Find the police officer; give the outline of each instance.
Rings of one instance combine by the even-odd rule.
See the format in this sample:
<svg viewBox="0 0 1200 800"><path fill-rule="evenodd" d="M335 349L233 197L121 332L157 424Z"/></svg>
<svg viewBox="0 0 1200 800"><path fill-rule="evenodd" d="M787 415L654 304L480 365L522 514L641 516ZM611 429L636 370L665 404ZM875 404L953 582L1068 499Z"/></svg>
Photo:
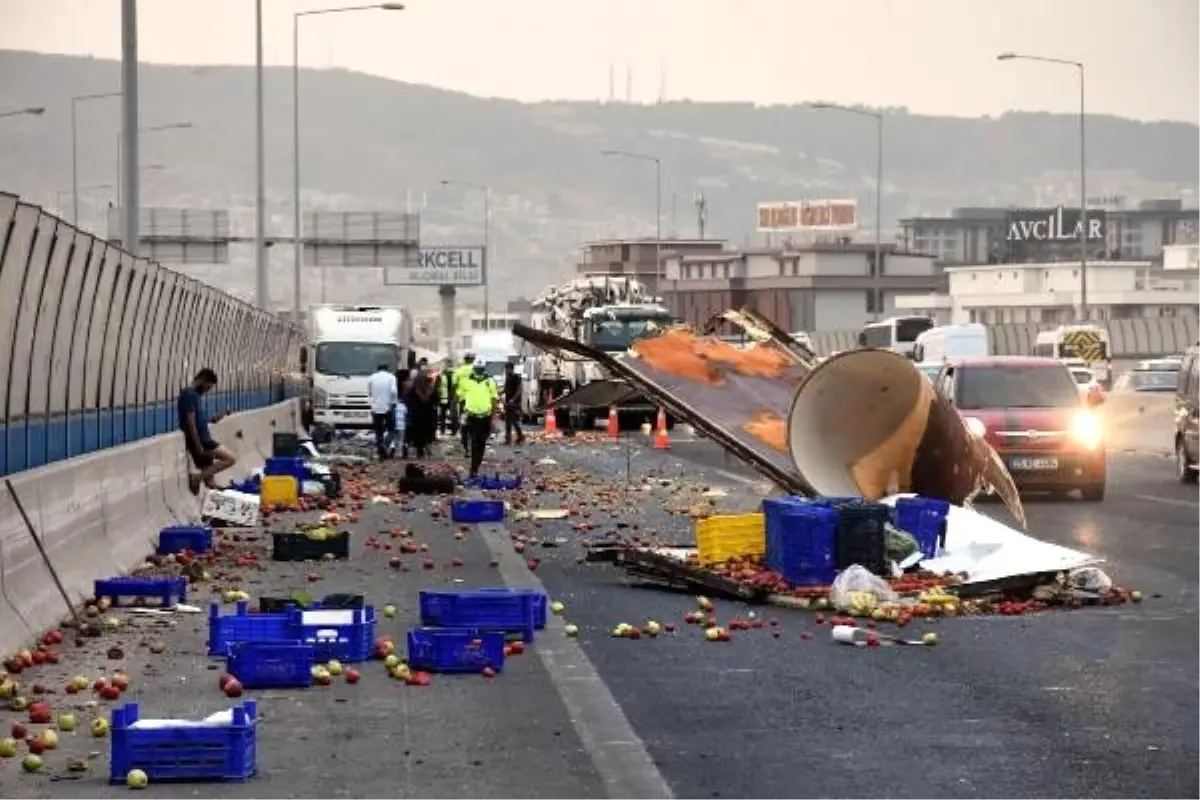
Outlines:
<svg viewBox="0 0 1200 800"><path fill-rule="evenodd" d="M452 389L458 405L454 410L456 416L462 413L465 396L466 382L472 374L475 357L473 353L469 352L464 355L462 364L455 368L452 374ZM461 430L461 439L464 450L469 456L469 437L465 424Z"/></svg>
<svg viewBox="0 0 1200 800"><path fill-rule="evenodd" d="M452 436L458 432L458 421L456 387L454 381L454 372L452 359L448 358L443 362L443 366L436 379L438 410L438 421L439 433L445 435L448 431Z"/></svg>
<svg viewBox="0 0 1200 800"><path fill-rule="evenodd" d="M477 476L492 429L493 416L499 411L499 392L495 382L487 373L483 361L473 363L472 373L463 381L460 395L465 411L464 435L467 439L470 464L470 477Z"/></svg>

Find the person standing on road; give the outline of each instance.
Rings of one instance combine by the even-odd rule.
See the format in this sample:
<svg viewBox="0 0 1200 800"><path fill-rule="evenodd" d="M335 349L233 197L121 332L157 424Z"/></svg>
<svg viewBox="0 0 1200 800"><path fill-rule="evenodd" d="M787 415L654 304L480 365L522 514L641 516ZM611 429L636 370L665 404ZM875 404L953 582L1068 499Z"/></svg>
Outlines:
<svg viewBox="0 0 1200 800"><path fill-rule="evenodd" d="M198 372L191 384L180 391L177 401L178 421L179 427L185 438L185 445L192 460L199 473L189 473L188 480L191 492L198 495L201 485L211 489L219 488L214 483L215 475L228 469L237 462L233 453L212 438L209 428L209 421L202 409L201 396L214 389L218 381L215 371L206 367Z"/></svg>
<svg viewBox="0 0 1200 800"><path fill-rule="evenodd" d="M399 401L399 392L396 377L386 364L380 364L368 380L368 397L371 410L377 453L380 460L390 458L393 453L395 433L395 407Z"/></svg>
<svg viewBox="0 0 1200 800"><path fill-rule="evenodd" d="M515 432L517 446L524 444L525 437L520 425L522 401L522 377L515 371L515 365L508 361L505 366L504 397L504 410L505 444L511 446Z"/></svg>
<svg viewBox="0 0 1200 800"><path fill-rule="evenodd" d="M470 477L477 477L492 430L492 422L495 415L499 410L499 393L494 380L487 373L483 362L474 363L472 374L464 381L462 397L466 416L464 429L467 437L470 468L469 473Z"/></svg>
<svg viewBox="0 0 1200 800"><path fill-rule="evenodd" d="M443 435L447 433L453 435L457 433L458 429L457 399L454 382L454 369L452 359L446 358L443 364L443 368L437 377L437 389L439 412L439 433Z"/></svg>
<svg viewBox="0 0 1200 800"><path fill-rule="evenodd" d="M436 407L435 388L427 367L421 367L413 379L411 387L407 393L406 400L408 407L408 443L413 447L418 458L424 458L428 453L428 449L436 437Z"/></svg>
<svg viewBox="0 0 1200 800"><path fill-rule="evenodd" d="M463 363L456 368L452 374L453 388L458 406L454 411L457 417L464 413L465 403L466 383L472 377L475 358L473 353L467 352L463 358ZM461 429L461 440L464 451L469 455L469 435L465 423Z"/></svg>

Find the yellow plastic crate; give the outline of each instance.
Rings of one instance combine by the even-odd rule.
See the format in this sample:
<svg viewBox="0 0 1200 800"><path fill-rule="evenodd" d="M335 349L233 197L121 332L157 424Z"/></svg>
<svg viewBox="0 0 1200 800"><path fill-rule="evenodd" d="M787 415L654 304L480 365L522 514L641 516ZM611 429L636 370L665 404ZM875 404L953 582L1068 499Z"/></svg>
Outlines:
<svg viewBox="0 0 1200 800"><path fill-rule="evenodd" d="M299 481L293 476L264 476L261 483L260 496L260 503L264 506L284 506L291 507L299 504Z"/></svg>
<svg viewBox="0 0 1200 800"><path fill-rule="evenodd" d="M764 556L766 547L765 538L765 518L761 512L747 514L714 516L696 522L694 528L699 564L706 565L721 563L740 556Z"/></svg>

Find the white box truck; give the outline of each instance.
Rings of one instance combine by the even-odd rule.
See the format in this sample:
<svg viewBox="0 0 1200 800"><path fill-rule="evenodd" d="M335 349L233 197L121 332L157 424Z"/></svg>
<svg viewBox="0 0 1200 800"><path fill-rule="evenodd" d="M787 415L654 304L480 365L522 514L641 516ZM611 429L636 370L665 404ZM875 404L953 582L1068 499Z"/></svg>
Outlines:
<svg viewBox="0 0 1200 800"><path fill-rule="evenodd" d="M368 377L384 364L391 372L410 367L416 359L413 343L413 324L411 315L404 308L360 305L322 305L309 308L310 335L302 360L310 376L311 422L339 429L364 429L373 426L367 391Z"/></svg>

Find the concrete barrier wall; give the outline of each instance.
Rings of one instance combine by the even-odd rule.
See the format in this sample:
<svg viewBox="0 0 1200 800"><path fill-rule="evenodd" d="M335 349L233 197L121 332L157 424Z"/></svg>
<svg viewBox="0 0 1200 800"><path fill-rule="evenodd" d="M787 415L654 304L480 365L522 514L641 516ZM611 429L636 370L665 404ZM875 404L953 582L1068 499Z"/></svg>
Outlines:
<svg viewBox="0 0 1200 800"><path fill-rule="evenodd" d="M69 614L54 580L50 564L74 605L91 596L95 579L123 574L154 550L161 527L198 521L198 502L186 486L189 465L180 433L168 433L58 462L11 477L12 491L0 485L0 654L21 648ZM244 477L271 453L273 433L299 430L299 405L293 399L256 410L236 413L213 426L214 436L239 456L233 478ZM45 550L45 559L16 507L19 498Z"/></svg>
<svg viewBox="0 0 1200 800"><path fill-rule="evenodd" d="M1195 345L1200 337L1200 319L1193 316L1113 320L1096 323L1108 330L1111 343L1111 357L1115 359L1139 359L1184 352L1188 347ZM999 355L1030 355L1038 331L1053 329L1056 325L1048 323L989 324L993 353ZM852 349L856 346L858 331L854 330L815 331L810 334L819 356Z"/></svg>
<svg viewBox="0 0 1200 800"><path fill-rule="evenodd" d="M201 366L214 367L220 380L217 392L205 399L207 412L258 409L283 400L291 388L283 377L297 372L300 333L287 323L236 298L146 260L139 259L10 194L0 193L0 477L175 430L175 396Z"/></svg>

